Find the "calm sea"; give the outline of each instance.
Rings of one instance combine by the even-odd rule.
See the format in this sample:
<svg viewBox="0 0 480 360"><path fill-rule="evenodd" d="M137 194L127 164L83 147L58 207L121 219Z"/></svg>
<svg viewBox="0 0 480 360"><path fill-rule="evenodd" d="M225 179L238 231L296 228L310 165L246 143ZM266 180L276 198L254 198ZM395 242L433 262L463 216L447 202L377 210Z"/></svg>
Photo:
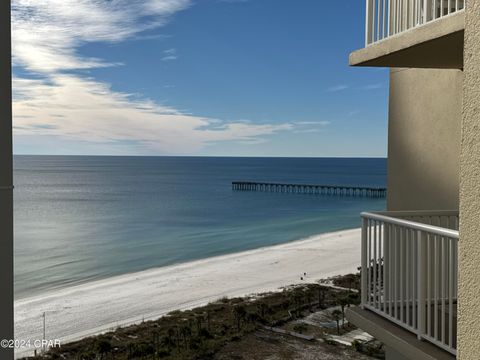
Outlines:
<svg viewBox="0 0 480 360"><path fill-rule="evenodd" d="M278 182L384 186L386 182L386 159L290 158L213 158L191 157L97 157L75 156L15 156L14 162L15 204L15 290L17 298L24 297L101 278L202 258L297 240L316 234L360 226L359 213L366 210L379 210L385 207L385 199L374 199L252 192L233 192L230 183L235 180L250 180Z"/></svg>

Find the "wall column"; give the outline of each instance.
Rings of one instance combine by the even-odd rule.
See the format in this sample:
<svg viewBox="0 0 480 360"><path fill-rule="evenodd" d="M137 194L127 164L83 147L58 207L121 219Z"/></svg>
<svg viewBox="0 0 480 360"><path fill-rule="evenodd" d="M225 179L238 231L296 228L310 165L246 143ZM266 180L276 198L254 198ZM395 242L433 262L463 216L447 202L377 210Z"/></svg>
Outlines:
<svg viewBox="0 0 480 360"><path fill-rule="evenodd" d="M458 359L477 359L480 352L480 327L479 314L480 304L479 300L480 290L480 14L480 0L468 0L466 8L464 62L463 109L460 171L460 228L459 257L458 352Z"/></svg>
<svg viewBox="0 0 480 360"><path fill-rule="evenodd" d="M0 55L0 339L13 339L13 192L12 169L12 115L11 64L11 37L10 0L1 0L0 5L0 44L1 48ZM13 350L0 348L0 359L13 359Z"/></svg>

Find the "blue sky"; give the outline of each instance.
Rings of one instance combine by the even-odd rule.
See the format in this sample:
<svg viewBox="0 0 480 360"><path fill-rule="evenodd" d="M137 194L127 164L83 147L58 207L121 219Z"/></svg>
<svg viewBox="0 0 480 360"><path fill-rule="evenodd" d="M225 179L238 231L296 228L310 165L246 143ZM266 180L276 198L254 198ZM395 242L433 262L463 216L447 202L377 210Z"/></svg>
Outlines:
<svg viewBox="0 0 480 360"><path fill-rule="evenodd" d="M14 117L14 151L18 154L186 155L263 156L386 156L388 73L385 69L349 68L348 53L364 45L364 1L329 2L318 0L48 0L41 2L13 0Z"/></svg>

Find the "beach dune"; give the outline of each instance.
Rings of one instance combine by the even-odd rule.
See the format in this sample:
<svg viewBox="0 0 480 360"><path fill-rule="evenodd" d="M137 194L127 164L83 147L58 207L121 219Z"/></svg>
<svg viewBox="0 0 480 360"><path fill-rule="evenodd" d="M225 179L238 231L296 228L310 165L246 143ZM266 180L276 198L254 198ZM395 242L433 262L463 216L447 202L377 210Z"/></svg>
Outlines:
<svg viewBox="0 0 480 360"><path fill-rule="evenodd" d="M159 317L174 310L197 307L225 296L234 297L274 290L287 285L309 282L328 277L356 271L360 261L360 228L313 236L304 240L191 262L133 273L88 283L29 298L21 299L15 302L15 338L23 340L43 339L43 315L45 311L46 339L60 339L63 343L109 330L113 328ZM34 349L17 350L17 356L30 354ZM303 273L308 274L302 281Z"/></svg>

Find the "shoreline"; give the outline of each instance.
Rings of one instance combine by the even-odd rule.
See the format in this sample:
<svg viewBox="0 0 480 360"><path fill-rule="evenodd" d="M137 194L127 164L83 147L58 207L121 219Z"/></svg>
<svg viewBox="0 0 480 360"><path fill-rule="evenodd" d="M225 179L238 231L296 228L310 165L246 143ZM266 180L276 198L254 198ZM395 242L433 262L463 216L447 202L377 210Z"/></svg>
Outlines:
<svg viewBox="0 0 480 360"><path fill-rule="evenodd" d="M141 270L117 274L109 276L101 277L83 281L74 284L46 290L39 293L36 292L30 295L22 295L14 300L14 304L37 299L43 299L53 295L55 296L63 292L69 293L78 288L86 288L90 285L95 285L96 283L107 282L117 280L119 282L136 274L141 275L145 273L154 272L164 269L179 267L183 265L188 265L208 263L214 260L227 260L229 257L246 256L266 250L274 250L278 247L281 247L293 244L300 245L304 242L310 242L322 237L355 230L359 230L361 228L350 228L340 230L330 231L309 236L298 239L271 245L264 245L260 247L251 249L232 252L201 258L189 260L183 260L170 264L157 266Z"/></svg>
<svg viewBox="0 0 480 360"><path fill-rule="evenodd" d="M313 282L322 278L349 273L356 271L360 261L360 229L352 229L316 235L292 242L156 268L94 281L21 299L15 301L15 338L23 340L43 339L43 312L46 311L46 339L59 339L66 342L101 333L115 328L157 318L175 310L183 310L201 306L225 296L232 297L277 290L281 287L294 284ZM32 353L33 349L19 349L15 356L24 356ZM307 275L304 280L299 280L305 271Z"/></svg>

